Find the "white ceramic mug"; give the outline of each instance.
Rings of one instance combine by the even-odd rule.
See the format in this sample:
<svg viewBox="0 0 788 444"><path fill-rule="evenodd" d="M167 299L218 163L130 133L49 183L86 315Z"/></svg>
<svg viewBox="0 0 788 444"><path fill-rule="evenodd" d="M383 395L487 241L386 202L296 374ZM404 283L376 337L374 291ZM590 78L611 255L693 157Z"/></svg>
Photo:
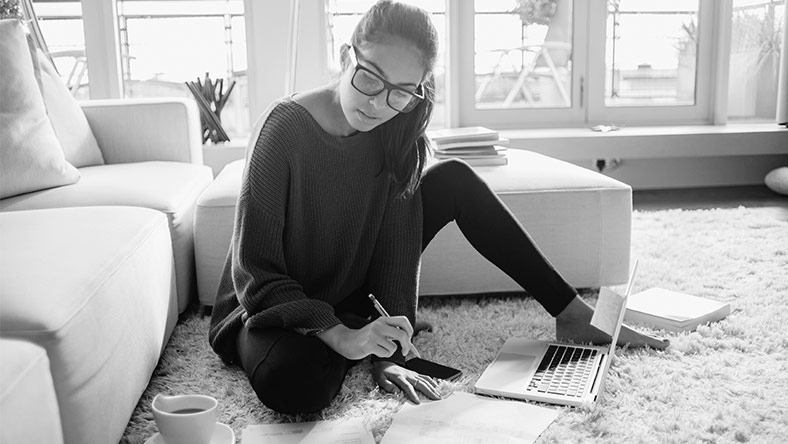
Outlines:
<svg viewBox="0 0 788 444"><path fill-rule="evenodd" d="M203 395L189 395L167 396L158 393L152 403L152 410L159 432L164 440L165 444L210 444L216 422L218 402L215 398Z"/></svg>

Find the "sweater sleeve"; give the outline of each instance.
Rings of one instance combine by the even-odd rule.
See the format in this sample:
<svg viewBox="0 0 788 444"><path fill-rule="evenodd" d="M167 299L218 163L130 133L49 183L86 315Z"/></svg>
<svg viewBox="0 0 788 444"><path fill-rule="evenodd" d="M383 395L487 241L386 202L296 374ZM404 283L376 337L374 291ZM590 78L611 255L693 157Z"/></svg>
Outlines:
<svg viewBox="0 0 788 444"><path fill-rule="evenodd" d="M411 198L403 198L390 196L371 261L368 277L369 289L392 316L405 315L413 325L417 306L418 281L421 251L422 218L421 195L418 190ZM399 348L391 358L383 359L393 361L401 364L405 362ZM373 356L373 361L380 360Z"/></svg>
<svg viewBox="0 0 788 444"><path fill-rule="evenodd" d="M286 212L290 182L290 157L287 150L288 131L277 131L277 126L284 123L277 121L275 111L263 127L256 143L249 156L237 207L235 227L231 249L232 259L232 278L238 300L244 311L242 319L248 327L274 327L290 329L305 334L328 328L341 322L335 315L333 308L329 303L309 298L300 284L289 275L284 252L283 237L286 221Z"/></svg>

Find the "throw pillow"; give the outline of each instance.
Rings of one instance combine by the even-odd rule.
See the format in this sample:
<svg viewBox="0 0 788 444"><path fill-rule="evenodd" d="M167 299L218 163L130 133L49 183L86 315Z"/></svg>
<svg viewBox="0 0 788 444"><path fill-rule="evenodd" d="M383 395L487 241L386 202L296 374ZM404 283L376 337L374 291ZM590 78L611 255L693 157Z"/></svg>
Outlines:
<svg viewBox="0 0 788 444"><path fill-rule="evenodd" d="M36 82L33 61L25 32L20 21L16 19L0 20L0 129L0 181L0 199L38 190L75 183L80 179L78 171L66 161L62 150L46 113L43 101Z"/></svg>
<svg viewBox="0 0 788 444"><path fill-rule="evenodd" d="M39 64L42 82L42 93L48 116L65 156L66 161L78 168L83 166L104 165L104 160L96 140L83 111L45 54L39 49L37 53L37 60Z"/></svg>
<svg viewBox="0 0 788 444"><path fill-rule="evenodd" d="M787 166L774 169L765 176L765 184L774 192L788 196L788 166Z"/></svg>

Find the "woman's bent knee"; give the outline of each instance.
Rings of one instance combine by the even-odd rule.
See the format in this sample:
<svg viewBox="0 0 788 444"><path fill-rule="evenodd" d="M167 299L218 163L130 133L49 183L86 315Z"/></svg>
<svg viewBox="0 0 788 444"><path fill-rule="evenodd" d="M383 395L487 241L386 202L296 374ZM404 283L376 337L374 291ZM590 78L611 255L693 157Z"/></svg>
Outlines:
<svg viewBox="0 0 788 444"><path fill-rule="evenodd" d="M328 406L341 388L347 369L347 364L344 358L337 354L316 338L302 337L293 341L283 337L272 350L267 358L258 364L256 368L247 370L250 381L259 399L268 407L278 412L291 414L317 412ZM319 343L304 348L303 339L313 339Z"/></svg>

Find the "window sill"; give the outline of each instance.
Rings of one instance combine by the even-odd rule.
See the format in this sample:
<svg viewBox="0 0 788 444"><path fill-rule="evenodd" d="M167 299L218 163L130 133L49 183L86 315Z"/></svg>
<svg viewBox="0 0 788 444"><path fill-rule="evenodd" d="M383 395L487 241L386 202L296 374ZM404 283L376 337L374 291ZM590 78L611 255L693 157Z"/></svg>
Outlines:
<svg viewBox="0 0 788 444"><path fill-rule="evenodd" d="M510 139L510 147L531 150L555 157L568 159L607 157L645 158L702 157L766 155L788 154L788 129L773 123L733 123L719 126L708 125L676 126L624 127L616 131L596 132L586 128L559 128L547 129L501 130L501 136Z"/></svg>

